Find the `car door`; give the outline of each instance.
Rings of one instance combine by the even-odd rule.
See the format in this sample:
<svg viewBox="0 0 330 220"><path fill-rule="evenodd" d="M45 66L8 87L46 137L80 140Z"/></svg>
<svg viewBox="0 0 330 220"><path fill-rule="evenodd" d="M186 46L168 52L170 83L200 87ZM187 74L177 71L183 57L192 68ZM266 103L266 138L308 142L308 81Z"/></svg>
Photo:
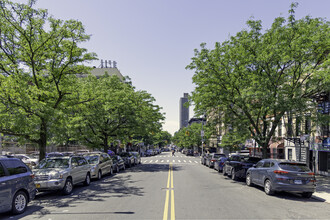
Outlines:
<svg viewBox="0 0 330 220"><path fill-rule="evenodd" d="M11 185L8 183L10 178L6 175L6 172L0 161L0 212L5 211L6 211L10 208L11 202Z"/></svg>
<svg viewBox="0 0 330 220"><path fill-rule="evenodd" d="M79 172L80 182L81 182L85 181L87 173L89 172L89 169L90 167L87 161L84 157L79 157L77 158L78 160L78 164Z"/></svg>
<svg viewBox="0 0 330 220"><path fill-rule="evenodd" d="M250 170L252 182L258 185L260 185L259 172L263 165L264 161L260 161L256 164L255 168L253 168Z"/></svg>
<svg viewBox="0 0 330 220"><path fill-rule="evenodd" d="M78 165L78 158L76 157L72 157L71 160L71 174L73 182L73 184L75 184L81 182L80 169Z"/></svg>
<svg viewBox="0 0 330 220"><path fill-rule="evenodd" d="M263 165L260 169L258 173L258 178L260 182L260 185L263 184L268 171L271 166L271 162L269 161L264 161Z"/></svg>

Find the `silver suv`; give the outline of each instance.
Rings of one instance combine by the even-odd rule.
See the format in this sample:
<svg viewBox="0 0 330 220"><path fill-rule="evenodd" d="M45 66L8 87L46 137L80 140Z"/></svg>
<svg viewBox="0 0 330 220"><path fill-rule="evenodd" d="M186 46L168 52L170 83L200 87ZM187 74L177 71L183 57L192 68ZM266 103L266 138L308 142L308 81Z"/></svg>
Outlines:
<svg viewBox="0 0 330 220"><path fill-rule="evenodd" d="M87 160L91 166L91 177L99 180L101 179L103 175L110 174L108 175L113 175L113 161L110 156L106 153L98 152L94 152L86 154L84 156Z"/></svg>
<svg viewBox="0 0 330 220"><path fill-rule="evenodd" d="M15 214L19 214L23 213L26 209L28 202L34 199L36 192L36 190L33 179L33 174L29 167L23 163L20 159L16 158L9 158L0 156L0 213L4 212L11 211Z"/></svg>
<svg viewBox="0 0 330 220"><path fill-rule="evenodd" d="M35 175L35 184L38 191L45 191L60 190L66 195L71 194L74 185L81 183L87 186L90 184L91 177L90 170L91 168L86 159L82 156L71 156L69 157L59 157L45 158L37 165L33 171Z"/></svg>

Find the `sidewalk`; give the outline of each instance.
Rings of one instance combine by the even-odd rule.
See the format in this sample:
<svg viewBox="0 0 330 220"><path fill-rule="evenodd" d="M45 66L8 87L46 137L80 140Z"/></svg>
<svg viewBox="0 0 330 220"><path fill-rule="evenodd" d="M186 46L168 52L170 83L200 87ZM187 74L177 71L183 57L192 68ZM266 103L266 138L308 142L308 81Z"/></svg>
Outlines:
<svg viewBox="0 0 330 220"><path fill-rule="evenodd" d="M316 178L316 192L313 194L312 198L325 202L330 203L330 177L326 176L317 175Z"/></svg>

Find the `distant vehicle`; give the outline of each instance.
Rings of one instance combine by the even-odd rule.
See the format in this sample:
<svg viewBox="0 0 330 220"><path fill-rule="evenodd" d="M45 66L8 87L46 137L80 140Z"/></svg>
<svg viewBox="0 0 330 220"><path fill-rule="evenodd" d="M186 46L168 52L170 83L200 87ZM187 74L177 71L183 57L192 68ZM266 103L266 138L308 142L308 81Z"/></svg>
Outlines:
<svg viewBox="0 0 330 220"><path fill-rule="evenodd" d="M122 152L117 155L121 156L125 163L126 168L127 167L130 167L134 165L134 156L129 152Z"/></svg>
<svg viewBox="0 0 330 220"><path fill-rule="evenodd" d="M237 180L239 178L244 178L246 177L246 173L248 169L261 160L261 158L255 157L246 156L234 154L235 155L232 155L227 159L223 168L223 175L229 175L233 180Z"/></svg>
<svg viewBox="0 0 330 220"><path fill-rule="evenodd" d="M9 158L4 156L0 156L0 213L10 211L14 214L19 214L23 213L26 209L29 202L35 198L36 192L36 188L33 179L33 174L29 167L25 164L18 158Z"/></svg>
<svg viewBox="0 0 330 220"><path fill-rule="evenodd" d="M88 153L90 154L85 154L84 156L87 160L91 166L91 178L97 178L99 181L102 177L102 176L107 174L112 175L113 173L113 162L110 156L106 153Z"/></svg>
<svg viewBox="0 0 330 220"><path fill-rule="evenodd" d="M22 160L23 162L31 167L36 165L38 163L39 159L31 157L27 155L23 154L14 154L16 155L12 155L16 158L18 158Z"/></svg>
<svg viewBox="0 0 330 220"><path fill-rule="evenodd" d="M296 162L284 160L268 159L263 159L256 164L252 167L248 169L246 176L246 183L248 186L257 185L264 187L264 190L267 195L271 195L278 191L287 191L292 192L301 193L304 198L310 198L315 191L316 187L316 183L315 174L308 168L306 164L300 162Z"/></svg>
<svg viewBox="0 0 330 220"><path fill-rule="evenodd" d="M215 167L214 166L215 161L219 158L221 157L225 157L225 154L212 153L208 154L208 155L205 160L205 165L211 168Z"/></svg>
<svg viewBox="0 0 330 220"><path fill-rule="evenodd" d="M118 174L120 170L125 170L126 166L125 168L125 163L123 159L120 156L116 155L111 155L111 157L113 161L113 165L114 169L113 167L114 171L116 171Z"/></svg>
<svg viewBox="0 0 330 220"><path fill-rule="evenodd" d="M139 153L137 152L130 152L134 157L134 164L137 165L137 164L141 164L141 157Z"/></svg>
<svg viewBox="0 0 330 220"><path fill-rule="evenodd" d="M55 157L60 157L65 156L61 153L59 152L51 152L46 154L46 158Z"/></svg>
<svg viewBox="0 0 330 220"><path fill-rule="evenodd" d="M227 159L227 157L223 156L219 157L214 163L214 169L218 171L219 172L223 172L223 168Z"/></svg>
<svg viewBox="0 0 330 220"><path fill-rule="evenodd" d="M90 152L89 150L83 149L81 150L77 150L75 153L75 154L80 155L86 154Z"/></svg>
<svg viewBox="0 0 330 220"><path fill-rule="evenodd" d="M90 184L91 177L90 170L91 168L86 159L82 156L73 156L69 157L51 157L41 160L39 164L33 170L35 177L35 181L36 187L38 191L46 191L61 190L63 194L68 195L73 191L73 186L79 183L82 183L87 186Z"/></svg>
<svg viewBox="0 0 330 220"><path fill-rule="evenodd" d="M186 156L194 156L194 151L191 149L187 149L186 154Z"/></svg>

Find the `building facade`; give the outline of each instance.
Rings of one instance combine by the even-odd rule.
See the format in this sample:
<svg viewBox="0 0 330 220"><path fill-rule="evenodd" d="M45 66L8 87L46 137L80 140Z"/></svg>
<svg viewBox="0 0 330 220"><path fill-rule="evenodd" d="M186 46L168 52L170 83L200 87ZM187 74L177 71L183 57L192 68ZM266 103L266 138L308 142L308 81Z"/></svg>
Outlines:
<svg viewBox="0 0 330 220"><path fill-rule="evenodd" d="M183 105L188 102L188 93L184 93L184 96L180 98L179 109L179 115L180 125L180 129L188 126L189 116L189 106L187 107Z"/></svg>

